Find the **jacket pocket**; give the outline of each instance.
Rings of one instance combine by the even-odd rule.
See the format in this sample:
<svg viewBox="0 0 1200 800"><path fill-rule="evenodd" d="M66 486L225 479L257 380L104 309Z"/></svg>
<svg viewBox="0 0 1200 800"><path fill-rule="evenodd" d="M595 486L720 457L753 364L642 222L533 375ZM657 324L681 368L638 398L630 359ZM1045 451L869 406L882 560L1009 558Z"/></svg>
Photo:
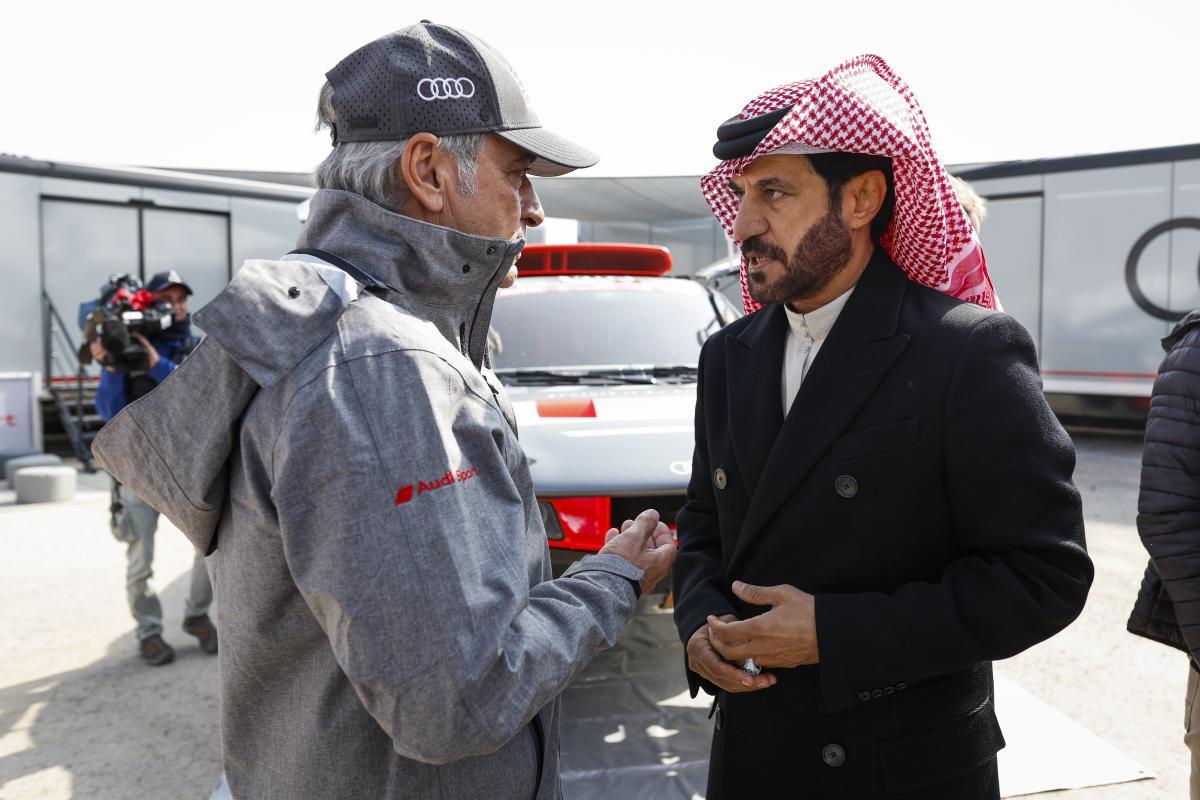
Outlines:
<svg viewBox="0 0 1200 800"><path fill-rule="evenodd" d="M831 456L836 460L845 460L872 454L896 450L915 444L918 440L918 421L912 418L893 423L855 431L844 435L834 442Z"/></svg>
<svg viewBox="0 0 1200 800"><path fill-rule="evenodd" d="M976 770L995 757L1005 743L994 713L993 701L990 696L980 707L951 721L881 738L877 744L884 784L889 793L898 794L933 787Z"/></svg>

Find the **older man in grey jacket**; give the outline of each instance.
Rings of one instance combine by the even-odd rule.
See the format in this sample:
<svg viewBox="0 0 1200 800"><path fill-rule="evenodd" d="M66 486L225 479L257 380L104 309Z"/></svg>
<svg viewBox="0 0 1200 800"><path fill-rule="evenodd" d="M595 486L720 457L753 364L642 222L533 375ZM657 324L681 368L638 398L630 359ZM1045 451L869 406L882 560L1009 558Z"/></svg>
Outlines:
<svg viewBox="0 0 1200 800"><path fill-rule="evenodd" d="M510 404L484 357L496 289L511 282L526 227L544 219L528 175L555 175L595 163L595 155L541 128L509 64L485 42L462 31L422 22L364 46L328 72L319 112L336 145L317 173L319 187L297 249L280 261L249 261L222 295L195 316L209 336L170 380L117 416L95 441L98 461L177 524L208 556L221 618L221 728L225 769L235 798L554 798L558 796L558 694L600 648L614 644L639 596L665 576L675 555L670 533L652 510L610 534L607 546L552 581L545 535Z"/></svg>

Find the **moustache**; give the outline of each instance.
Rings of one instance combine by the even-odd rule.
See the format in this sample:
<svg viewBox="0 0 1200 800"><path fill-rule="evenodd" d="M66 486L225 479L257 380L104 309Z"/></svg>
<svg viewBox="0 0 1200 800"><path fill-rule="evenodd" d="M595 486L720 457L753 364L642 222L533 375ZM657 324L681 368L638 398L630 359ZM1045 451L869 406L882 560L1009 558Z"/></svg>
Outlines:
<svg viewBox="0 0 1200 800"><path fill-rule="evenodd" d="M742 244L742 254L746 257L768 258L781 262L787 262L787 256L783 249L776 245L765 240L760 235L748 238Z"/></svg>

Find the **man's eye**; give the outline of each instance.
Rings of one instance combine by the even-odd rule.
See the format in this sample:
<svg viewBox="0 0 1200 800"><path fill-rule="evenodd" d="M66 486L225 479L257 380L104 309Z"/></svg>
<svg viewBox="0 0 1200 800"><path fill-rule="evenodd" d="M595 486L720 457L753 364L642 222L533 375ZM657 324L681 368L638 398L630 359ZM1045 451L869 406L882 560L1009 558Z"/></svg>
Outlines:
<svg viewBox="0 0 1200 800"><path fill-rule="evenodd" d="M776 200L780 199L784 196L784 192L780 190L776 189L768 189L764 191L764 194L768 200Z"/></svg>

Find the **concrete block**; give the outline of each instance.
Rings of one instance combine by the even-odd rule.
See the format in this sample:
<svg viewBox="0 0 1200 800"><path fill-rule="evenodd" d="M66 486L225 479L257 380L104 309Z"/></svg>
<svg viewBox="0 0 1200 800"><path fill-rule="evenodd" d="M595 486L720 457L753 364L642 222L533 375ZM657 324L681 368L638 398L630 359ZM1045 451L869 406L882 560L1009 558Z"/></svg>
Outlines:
<svg viewBox="0 0 1200 800"><path fill-rule="evenodd" d="M23 449L0 450L0 474L4 474L5 467L8 461L18 458L27 456L40 454L40 451L34 449L22 448Z"/></svg>
<svg viewBox="0 0 1200 800"><path fill-rule="evenodd" d="M29 467L52 466L62 465L63 461L59 456L50 454L41 453L9 459L4 466L6 480L10 487L14 487L14 474L19 470Z"/></svg>
<svg viewBox="0 0 1200 800"><path fill-rule="evenodd" d="M62 465L52 466L33 466L22 468L14 474L17 504L51 502L71 499L75 494L77 482L77 473L74 468Z"/></svg>

